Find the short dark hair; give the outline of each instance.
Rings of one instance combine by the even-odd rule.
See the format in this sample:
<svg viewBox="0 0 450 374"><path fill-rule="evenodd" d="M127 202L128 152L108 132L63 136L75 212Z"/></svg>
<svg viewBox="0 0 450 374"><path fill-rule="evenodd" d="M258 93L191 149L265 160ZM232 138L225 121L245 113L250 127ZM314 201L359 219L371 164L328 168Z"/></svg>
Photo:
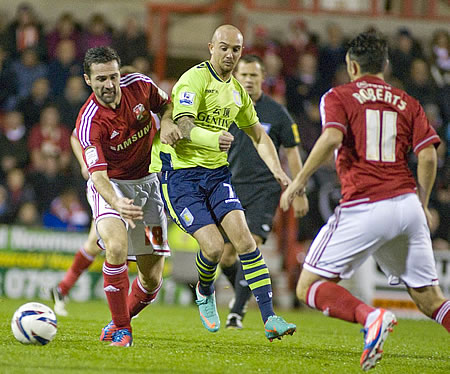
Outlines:
<svg viewBox="0 0 450 374"><path fill-rule="evenodd" d="M117 52L113 48L106 46L99 46L101 47L96 47L88 49L85 55L84 61L83 65L85 74L90 76L91 70L91 64L98 64L107 63L116 60L118 63L120 69L121 65L121 61L119 56Z"/></svg>
<svg viewBox="0 0 450 374"><path fill-rule="evenodd" d="M360 34L350 41L348 45L348 53L350 60L356 61L360 66L362 73L368 73L375 74L383 72L388 60L388 44L386 38L380 33L372 31L368 31Z"/></svg>
<svg viewBox="0 0 450 374"><path fill-rule="evenodd" d="M254 63L254 62L258 63L261 67L262 72L265 72L265 68L263 60L259 56L252 54L248 54L241 56L241 57L238 63L238 64L241 62L250 63Z"/></svg>

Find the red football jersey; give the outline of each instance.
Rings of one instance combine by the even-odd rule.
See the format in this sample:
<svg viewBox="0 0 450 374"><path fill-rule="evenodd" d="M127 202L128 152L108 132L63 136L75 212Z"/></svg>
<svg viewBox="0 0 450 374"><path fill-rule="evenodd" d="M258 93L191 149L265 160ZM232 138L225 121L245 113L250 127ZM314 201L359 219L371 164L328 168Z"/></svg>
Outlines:
<svg viewBox="0 0 450 374"><path fill-rule="evenodd" d="M90 173L100 170L106 170L110 178L125 180L133 180L141 178L149 174L148 170L150 162L151 148L153 138L156 132L156 123L151 112L158 113L169 100L168 95L156 86L150 78L137 72L120 77L120 86L122 95L120 104L116 110L100 105L93 92L79 112L76 124L76 134L84 151L83 156Z"/></svg>
<svg viewBox="0 0 450 374"><path fill-rule="evenodd" d="M411 149L416 153L431 144L437 145L441 142L435 131L429 124L422 107L417 101L402 90L392 87L381 79L371 76L365 76L353 82L333 88L323 95L320 105L320 109L323 129L330 127L338 129L344 133L343 142L337 153L336 168L341 182L342 202L346 205L385 199L411 192L415 192L416 186L413 176L407 165L408 154Z"/></svg>

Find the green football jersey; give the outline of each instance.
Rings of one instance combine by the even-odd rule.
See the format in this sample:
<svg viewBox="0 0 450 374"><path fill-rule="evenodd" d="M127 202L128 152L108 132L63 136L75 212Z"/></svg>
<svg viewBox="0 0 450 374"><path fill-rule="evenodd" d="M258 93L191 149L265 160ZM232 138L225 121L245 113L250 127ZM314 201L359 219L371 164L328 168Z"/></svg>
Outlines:
<svg viewBox="0 0 450 374"><path fill-rule="evenodd" d="M196 125L205 129L215 132L223 130L227 131L233 122L241 129L251 127L259 121L251 99L240 83L232 76L227 81L223 81L214 70L210 62L206 61L186 71L177 82L172 90L173 116L174 121L184 116L192 116ZM215 169L228 164L227 153L198 145L186 140L179 141L175 148L161 143L158 132L153 141L150 172L158 172L162 169L167 170L189 168L199 166L211 169Z"/></svg>

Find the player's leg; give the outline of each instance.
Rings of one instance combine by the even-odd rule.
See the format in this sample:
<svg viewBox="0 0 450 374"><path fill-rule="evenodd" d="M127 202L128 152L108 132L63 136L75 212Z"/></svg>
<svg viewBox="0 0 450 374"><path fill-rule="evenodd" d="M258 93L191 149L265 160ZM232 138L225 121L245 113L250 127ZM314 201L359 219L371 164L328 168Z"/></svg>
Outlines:
<svg viewBox="0 0 450 374"><path fill-rule="evenodd" d="M68 313L65 307L67 297L66 297L81 275L91 265L95 258L102 250L97 244L97 235L94 221L92 222L87 240L75 255L72 264L65 274L61 282L55 287L51 288L51 294L54 301L54 309L56 314L67 317Z"/></svg>
<svg viewBox="0 0 450 374"><path fill-rule="evenodd" d="M106 259L103 265L104 288L112 318L113 323L117 328L112 337L113 342L111 345L123 346L126 347L132 344L130 316L127 304L129 285L128 271L127 267L128 237L127 229L124 222L118 218L106 217L97 222L97 230L105 246L106 252Z"/></svg>
<svg viewBox="0 0 450 374"><path fill-rule="evenodd" d="M231 243L227 242L224 247L224 252L220 264L222 270L229 280L233 287L234 291L234 296L230 302L229 306L230 310L227 317L226 328L243 328L242 321L245 315L248 303L252 295L252 293L245 278L241 264L236 251ZM258 248L263 244L263 239L258 235L252 234Z"/></svg>
<svg viewBox="0 0 450 374"><path fill-rule="evenodd" d="M196 265L199 276L199 282L196 287L197 303L199 307L201 320L204 326L211 332L216 332L220 327L220 321L216 305L214 283L216 277L217 267L223 252L224 241L220 232L215 224L209 224L199 229L193 233L194 238L198 241L200 248L196 260Z"/></svg>
<svg viewBox="0 0 450 374"><path fill-rule="evenodd" d="M203 168L192 168L166 172L162 174L161 183L161 194L166 210L174 221L181 229L190 234L198 241L200 248L195 261L199 276L199 282L196 287L197 303L199 307L200 317L203 324L209 331L214 332L220 328L220 321L216 306L214 287L217 267L223 252L224 241L217 227L217 223L210 210L207 200L205 185L209 179L215 180L214 176L216 170L207 170Z"/></svg>
<svg viewBox="0 0 450 374"><path fill-rule="evenodd" d="M450 333L450 300L446 300L439 286L425 286L427 287L415 288L408 288L408 292L420 310L426 315L440 324Z"/></svg>
<svg viewBox="0 0 450 374"><path fill-rule="evenodd" d="M280 317L276 316L273 309L271 284L269 271L259 250L249 230L242 210L234 210L227 213L223 218L221 224L225 232L238 253L242 266L245 278L257 302L265 325L266 335L270 340L277 338L287 334L293 334L296 329L296 325L287 323Z"/></svg>

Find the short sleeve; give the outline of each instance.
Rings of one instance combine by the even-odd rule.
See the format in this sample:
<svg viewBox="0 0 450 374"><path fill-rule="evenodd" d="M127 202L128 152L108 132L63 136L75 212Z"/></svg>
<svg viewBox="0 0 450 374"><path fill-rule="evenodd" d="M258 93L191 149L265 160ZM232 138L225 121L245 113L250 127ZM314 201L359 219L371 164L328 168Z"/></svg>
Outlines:
<svg viewBox="0 0 450 374"><path fill-rule="evenodd" d="M236 117L235 118L235 122L237 126L241 129L251 127L256 124L259 120L255 109L252 101L250 97L246 91L241 87L240 93L242 102L242 105Z"/></svg>
<svg viewBox="0 0 450 374"><path fill-rule="evenodd" d="M336 128L346 134L347 130L347 120L345 108L334 89L331 89L323 95L320 101L320 113L321 117L322 129L324 130L329 127Z"/></svg>
<svg viewBox="0 0 450 374"><path fill-rule="evenodd" d="M413 151L416 155L424 148L425 148L433 144L436 148L440 143L440 139L436 132L430 125L423 109L420 104L417 103L417 110L414 116L413 121Z"/></svg>
<svg viewBox="0 0 450 374"><path fill-rule="evenodd" d="M172 93L172 100L174 108L173 111L173 119L176 120L181 117L186 115L190 116L197 117L198 111L202 99L203 91L204 93L203 87L205 83L205 79L203 75L203 69L192 68L182 75L173 88Z"/></svg>

